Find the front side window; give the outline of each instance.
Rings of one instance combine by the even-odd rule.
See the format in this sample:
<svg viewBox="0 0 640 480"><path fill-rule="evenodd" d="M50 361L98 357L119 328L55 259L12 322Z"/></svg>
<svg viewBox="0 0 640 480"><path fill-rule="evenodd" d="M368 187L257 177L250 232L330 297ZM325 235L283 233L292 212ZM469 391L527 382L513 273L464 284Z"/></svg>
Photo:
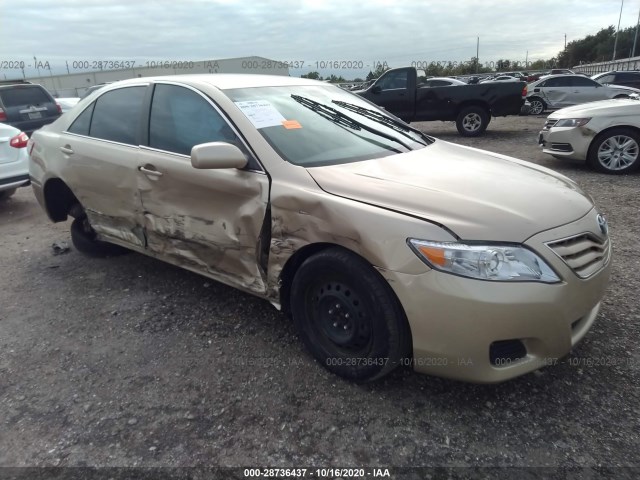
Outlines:
<svg viewBox="0 0 640 480"><path fill-rule="evenodd" d="M152 102L149 126L149 147L190 156L192 147L199 144L214 142L226 142L236 145L247 155L244 146L227 122L206 99L194 91L180 86L164 84L156 84Z"/></svg>
<svg viewBox="0 0 640 480"><path fill-rule="evenodd" d="M598 86L598 83L588 78L579 76L575 76L577 77L570 77L572 81L572 85L575 87L594 87Z"/></svg>
<svg viewBox="0 0 640 480"><path fill-rule="evenodd" d="M137 86L135 87L126 87L104 93L96 100L88 136L132 145L138 145L137 136L139 128L143 102L147 86Z"/></svg>

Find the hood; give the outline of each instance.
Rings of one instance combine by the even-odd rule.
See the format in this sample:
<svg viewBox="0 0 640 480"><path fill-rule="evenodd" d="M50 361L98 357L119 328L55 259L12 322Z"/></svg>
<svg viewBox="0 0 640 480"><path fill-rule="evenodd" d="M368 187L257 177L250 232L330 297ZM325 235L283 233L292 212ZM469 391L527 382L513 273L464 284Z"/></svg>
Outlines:
<svg viewBox="0 0 640 480"><path fill-rule="evenodd" d="M554 119L575 117L577 118L584 117L620 115L627 115L629 114L636 115L640 114L640 100L634 99L612 99L586 103L564 108L554 112L548 117Z"/></svg>
<svg viewBox="0 0 640 480"><path fill-rule="evenodd" d="M332 194L413 215L445 226L462 239L516 242L522 242L536 233L577 220L593 208L593 204L573 181L548 169L526 162L472 148L438 141L422 149L374 160L339 165L308 168L308 172L323 190Z"/></svg>

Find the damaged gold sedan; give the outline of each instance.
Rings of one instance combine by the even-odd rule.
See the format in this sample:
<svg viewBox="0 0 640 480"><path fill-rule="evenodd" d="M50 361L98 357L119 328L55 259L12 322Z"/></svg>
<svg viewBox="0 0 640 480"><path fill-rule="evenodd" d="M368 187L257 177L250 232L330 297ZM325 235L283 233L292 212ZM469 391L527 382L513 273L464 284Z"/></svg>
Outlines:
<svg viewBox="0 0 640 480"><path fill-rule="evenodd" d="M34 133L30 143L30 174L36 197L54 223L73 217L70 234L77 249L91 255L113 255L129 249L149 255L259 296L291 314L301 338L315 358L331 371L354 381L371 381L404 364L422 372L474 382L500 382L557 361L582 339L595 321L608 280L611 261L606 220L574 182L547 169L508 157L447 143L427 136L365 100L338 87L306 79L257 75L195 75L134 79L111 84L90 95L54 123Z"/></svg>

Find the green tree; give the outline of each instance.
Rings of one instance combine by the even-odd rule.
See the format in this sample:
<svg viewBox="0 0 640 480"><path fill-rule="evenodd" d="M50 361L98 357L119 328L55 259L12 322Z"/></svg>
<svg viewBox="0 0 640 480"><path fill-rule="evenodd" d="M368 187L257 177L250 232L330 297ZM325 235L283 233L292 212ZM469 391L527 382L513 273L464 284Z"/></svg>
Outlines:
<svg viewBox="0 0 640 480"><path fill-rule="evenodd" d="M301 78L305 78L318 80L322 80L322 78L318 72L316 71L314 71L307 74L305 74L301 75Z"/></svg>

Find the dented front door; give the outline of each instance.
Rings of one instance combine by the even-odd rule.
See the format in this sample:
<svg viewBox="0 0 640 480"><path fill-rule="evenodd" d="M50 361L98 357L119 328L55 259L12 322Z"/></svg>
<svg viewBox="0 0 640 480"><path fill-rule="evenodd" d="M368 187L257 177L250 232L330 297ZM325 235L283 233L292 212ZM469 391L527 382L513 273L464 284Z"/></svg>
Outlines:
<svg viewBox="0 0 640 480"><path fill-rule="evenodd" d="M215 141L225 141L242 146L242 142L211 102L196 91L175 85L157 84L155 88L150 113L148 147L143 147L140 152L137 175L139 191L143 210L143 222L148 250L152 253L184 267L204 273L223 282L257 293L266 292L265 272L261 268L260 237L268 206L269 180L264 173L250 169L241 170L235 169L201 170L192 167L189 154L193 145Z"/></svg>

